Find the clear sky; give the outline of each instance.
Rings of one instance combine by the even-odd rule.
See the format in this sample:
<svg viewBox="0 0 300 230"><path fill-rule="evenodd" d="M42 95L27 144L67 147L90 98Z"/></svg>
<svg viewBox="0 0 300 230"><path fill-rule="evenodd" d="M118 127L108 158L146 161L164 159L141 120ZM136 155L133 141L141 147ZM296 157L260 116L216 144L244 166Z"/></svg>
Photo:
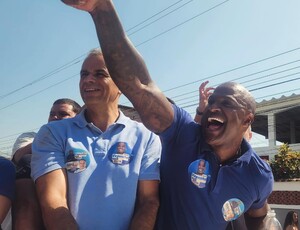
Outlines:
<svg viewBox="0 0 300 230"><path fill-rule="evenodd" d="M210 85L215 86L222 82L232 80L242 83L251 91L258 102L294 93L300 94L299 74L300 68L300 0L229 0L225 1L215 0L206 1L200 0L116 0L115 5L125 28L130 38L144 58L153 79L162 90L179 105L185 108L193 115L198 101L198 85L205 80L210 80ZM54 100L64 97L72 98L82 104L78 88L79 72L85 54L91 49L99 46L93 23L88 13L66 6L58 0L28 0L24 1L8 0L1 0L0 17L0 52L1 58L0 67L1 71L0 82L0 153L10 154L12 144L18 135L29 130L37 131L40 126L46 122L50 108ZM130 105L125 97L121 97L121 104ZM254 145L259 143L258 139L253 141Z"/></svg>

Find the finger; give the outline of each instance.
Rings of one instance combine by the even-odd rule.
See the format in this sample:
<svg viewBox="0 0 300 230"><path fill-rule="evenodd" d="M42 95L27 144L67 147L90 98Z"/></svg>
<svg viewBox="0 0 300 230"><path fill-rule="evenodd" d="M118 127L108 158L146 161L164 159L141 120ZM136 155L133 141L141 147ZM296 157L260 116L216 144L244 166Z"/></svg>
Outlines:
<svg viewBox="0 0 300 230"><path fill-rule="evenodd" d="M60 0L63 2L68 5L72 5L72 6L85 4L87 2L84 0Z"/></svg>
<svg viewBox="0 0 300 230"><path fill-rule="evenodd" d="M209 82L210 81L206 81L202 83L201 84L199 88L199 90L200 90L204 89Z"/></svg>
<svg viewBox="0 0 300 230"><path fill-rule="evenodd" d="M208 91L206 92L210 91L214 91L215 88L211 87L208 87L204 89L206 90L204 91Z"/></svg>

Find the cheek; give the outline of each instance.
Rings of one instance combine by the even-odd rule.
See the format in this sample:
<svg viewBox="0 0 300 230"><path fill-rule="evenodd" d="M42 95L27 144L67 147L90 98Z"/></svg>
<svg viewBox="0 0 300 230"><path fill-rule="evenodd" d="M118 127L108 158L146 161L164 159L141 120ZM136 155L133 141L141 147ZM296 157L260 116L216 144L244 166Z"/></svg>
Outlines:
<svg viewBox="0 0 300 230"><path fill-rule="evenodd" d="M242 111L238 111L234 110L229 114L228 119L228 121L231 123L235 123L240 125L241 124L243 123L245 116L245 115Z"/></svg>

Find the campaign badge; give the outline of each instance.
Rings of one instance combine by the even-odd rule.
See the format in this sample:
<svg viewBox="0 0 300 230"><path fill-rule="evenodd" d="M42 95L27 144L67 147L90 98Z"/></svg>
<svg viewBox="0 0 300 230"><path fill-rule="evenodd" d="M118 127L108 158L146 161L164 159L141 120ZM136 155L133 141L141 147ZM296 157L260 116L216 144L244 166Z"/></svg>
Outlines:
<svg viewBox="0 0 300 230"><path fill-rule="evenodd" d="M204 159L198 159L190 164L188 170L190 177L191 182L197 187L200 188L204 188L210 180L211 177L210 166L209 162Z"/></svg>
<svg viewBox="0 0 300 230"><path fill-rule="evenodd" d="M225 202L222 208L223 218L224 216L225 221L232 221L236 219L243 214L244 210L244 205L242 201L236 198L234 198Z"/></svg>
<svg viewBox="0 0 300 230"><path fill-rule="evenodd" d="M112 146L108 152L108 156L112 163L116 165L124 165L129 164L132 159L132 151L131 149L126 142L117 142L116 144Z"/></svg>
<svg viewBox="0 0 300 230"><path fill-rule="evenodd" d="M68 155L66 157L66 162L65 167L68 172L73 173L79 173L85 171L88 166L89 166L90 162L90 157L87 151L80 149L72 149L68 151Z"/></svg>

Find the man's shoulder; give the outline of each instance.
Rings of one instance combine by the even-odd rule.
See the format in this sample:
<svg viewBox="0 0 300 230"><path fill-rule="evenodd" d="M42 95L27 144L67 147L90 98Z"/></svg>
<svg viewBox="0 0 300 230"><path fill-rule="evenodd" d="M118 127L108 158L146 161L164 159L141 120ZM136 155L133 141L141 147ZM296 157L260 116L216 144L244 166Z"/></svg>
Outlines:
<svg viewBox="0 0 300 230"><path fill-rule="evenodd" d="M54 121L52 121L44 125L45 127L54 128L61 128L70 126L74 126L73 125L78 123L78 118L76 117L72 117L74 118L70 118Z"/></svg>
<svg viewBox="0 0 300 230"><path fill-rule="evenodd" d="M259 157L253 149L251 147L251 158L249 163L251 175L260 175L260 177L259 177L263 183L273 180L273 177L272 170L268 162L267 162L263 159Z"/></svg>
<svg viewBox="0 0 300 230"><path fill-rule="evenodd" d="M152 132L145 127L143 123L137 121L132 119L129 117L123 114L122 118L120 119L119 123L123 124L124 126L130 129L135 129L141 131L141 132L152 133Z"/></svg>

